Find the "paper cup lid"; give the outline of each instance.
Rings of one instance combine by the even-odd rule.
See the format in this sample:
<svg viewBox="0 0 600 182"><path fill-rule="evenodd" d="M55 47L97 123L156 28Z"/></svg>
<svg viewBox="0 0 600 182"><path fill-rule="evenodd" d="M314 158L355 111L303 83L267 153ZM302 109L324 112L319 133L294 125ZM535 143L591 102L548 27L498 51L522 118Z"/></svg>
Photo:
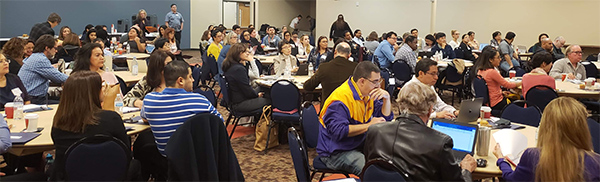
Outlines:
<svg viewBox="0 0 600 182"><path fill-rule="evenodd" d="M38 119L39 117L39 115L34 113L30 113L32 114L27 114L23 117L26 119Z"/></svg>
<svg viewBox="0 0 600 182"><path fill-rule="evenodd" d="M13 107L14 105L14 103L12 102L8 102L3 106L8 107Z"/></svg>

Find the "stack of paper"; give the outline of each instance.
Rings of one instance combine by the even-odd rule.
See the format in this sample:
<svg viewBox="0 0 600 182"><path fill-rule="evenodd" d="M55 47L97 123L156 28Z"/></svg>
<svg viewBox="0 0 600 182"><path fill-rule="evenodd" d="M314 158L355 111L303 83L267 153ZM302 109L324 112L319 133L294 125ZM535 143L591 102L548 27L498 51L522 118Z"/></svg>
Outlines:
<svg viewBox="0 0 600 182"><path fill-rule="evenodd" d="M493 136L496 142L500 145L502 154L507 157L515 163L513 164L519 164L520 158L524 151L527 147L527 137L519 132L511 129L502 129L502 130L495 132Z"/></svg>
<svg viewBox="0 0 600 182"><path fill-rule="evenodd" d="M135 107L124 107L123 106L122 111L124 114L127 113L140 111L142 109Z"/></svg>

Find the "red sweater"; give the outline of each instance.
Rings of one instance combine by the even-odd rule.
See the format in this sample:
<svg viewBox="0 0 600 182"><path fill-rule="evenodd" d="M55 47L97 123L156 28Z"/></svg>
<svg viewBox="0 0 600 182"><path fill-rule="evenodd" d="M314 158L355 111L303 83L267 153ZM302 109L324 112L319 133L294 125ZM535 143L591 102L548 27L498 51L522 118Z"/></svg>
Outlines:
<svg viewBox="0 0 600 182"><path fill-rule="evenodd" d="M523 96L526 97L527 91L531 88L538 85L544 85L554 89L556 88L555 84L555 80L551 76L543 74L532 74L528 73L523 76L522 83L522 88Z"/></svg>

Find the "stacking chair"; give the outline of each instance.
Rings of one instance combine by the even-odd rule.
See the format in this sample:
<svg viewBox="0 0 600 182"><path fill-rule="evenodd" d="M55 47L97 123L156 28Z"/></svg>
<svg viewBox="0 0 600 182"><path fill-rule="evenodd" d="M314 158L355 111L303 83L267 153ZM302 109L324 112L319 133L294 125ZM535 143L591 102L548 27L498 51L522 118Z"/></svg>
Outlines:
<svg viewBox="0 0 600 182"><path fill-rule="evenodd" d="M394 74L394 78L398 79L397 80L401 81L401 83L396 83L397 87L401 87L412 78L413 73L409 66L405 61L401 60L396 60L392 65L392 70Z"/></svg>
<svg viewBox="0 0 600 182"><path fill-rule="evenodd" d="M466 73L466 69L462 74L459 74L457 69L449 63L445 71L446 72L446 76L444 80L440 89L443 90L448 90L452 91L452 104L454 104L454 98L457 92L459 95L459 101L460 103L463 94L464 86L463 81L464 83L464 74ZM452 83L456 83L457 84L452 84Z"/></svg>
<svg viewBox="0 0 600 182"><path fill-rule="evenodd" d="M307 147L311 148L315 148L317 146L319 133L320 124L319 117L314 106L309 102L305 102L304 107L303 105L302 120L302 124L301 122L304 139L305 142Z"/></svg>
<svg viewBox="0 0 600 182"><path fill-rule="evenodd" d="M104 135L96 135L94 136L84 138L76 142L69 147L66 152L65 169L67 181L125 181L127 176L129 165L131 158L131 152L122 141L116 138Z"/></svg>
<svg viewBox="0 0 600 182"><path fill-rule="evenodd" d="M528 90L526 95L525 96L525 100L530 103L534 104L536 106L543 112L547 104L554 99L558 97L558 94L552 88L545 85L536 85Z"/></svg>
<svg viewBox="0 0 600 182"><path fill-rule="evenodd" d="M240 112L236 111L235 107L231 104L231 101L229 97L229 88L225 78L219 74L218 74L213 78L215 78L221 88L220 93L223 96L221 104L223 106L229 111L229 115L226 121L225 122L227 127L229 124L231 119L234 119L232 123L234 127L233 128L229 136L230 139L235 131L235 130L240 119L240 118L253 116L254 117L258 116L263 113L262 112L262 108L253 111L247 112Z"/></svg>
<svg viewBox="0 0 600 182"><path fill-rule="evenodd" d="M481 75L477 75L473 81L473 86L476 98L482 97L483 99L483 104L491 107L489 96L489 90L488 92L487 82L485 81ZM501 112L500 110L492 110L491 114L496 117L500 116Z"/></svg>
<svg viewBox="0 0 600 182"><path fill-rule="evenodd" d="M198 88L194 89L193 91L194 93L198 93L206 97L215 108L217 108L217 97L213 89L210 87L206 85L199 85Z"/></svg>
<svg viewBox="0 0 600 182"><path fill-rule="evenodd" d="M126 82L120 77L116 75L115 75L120 85L121 93L122 97L123 96L129 92L132 88L134 86L127 86Z"/></svg>
<svg viewBox="0 0 600 182"><path fill-rule="evenodd" d="M201 79L201 76L202 72L200 67L196 66L191 66L192 74L193 79L194 77L193 88L195 89L197 88Z"/></svg>
<svg viewBox="0 0 600 182"><path fill-rule="evenodd" d="M517 100L504 107L502 111L501 118L507 119L513 122L527 125L535 127L538 127L541 119L542 114L539 108L533 104L527 102L522 100Z"/></svg>
<svg viewBox="0 0 600 182"><path fill-rule="evenodd" d="M367 181L365 182L374 181L406 181L405 178L406 174L389 162L383 159L377 158L379 159L374 159L367 162L364 167L360 176L361 181Z"/></svg>
<svg viewBox="0 0 600 182"><path fill-rule="evenodd" d="M219 74L218 67L216 60L217 59L212 56L203 56L205 55L202 56L203 64L201 70L201 76L200 76L202 84L210 85L206 82L210 82L211 78L212 78L218 74ZM214 87L214 82L213 85Z"/></svg>
<svg viewBox="0 0 600 182"><path fill-rule="evenodd" d="M589 130L591 135L593 146L593 148L595 152L600 154L600 123L597 121L591 118L587 118L587 122Z"/></svg>
<svg viewBox="0 0 600 182"><path fill-rule="evenodd" d="M324 163L318 157L313 160L313 166L310 166L306 148L303 142L298 133L294 127L290 127L288 130L288 138L289 146L297 179L297 181L302 182L310 182L316 173L322 173L321 177L319 181L321 181L326 173L339 173L343 174L348 178L350 178L349 174L344 172L338 171L333 170L326 167Z"/></svg>
<svg viewBox="0 0 600 182"><path fill-rule="evenodd" d="M598 72L598 68L593 63L589 62L583 62L584 68L585 66L586 74L586 78L591 78L589 77L595 78L599 78Z"/></svg>
<svg viewBox="0 0 600 182"><path fill-rule="evenodd" d="M268 135L267 139L267 143L265 147L265 153L267 153L268 146L268 142L270 139L271 130L275 125L275 123L283 123L287 122L293 125L299 125L301 121L301 99L299 90L296 85L291 82L287 80L277 80L271 87L270 93L271 97L271 104L273 111L271 117L271 123L269 123Z"/></svg>

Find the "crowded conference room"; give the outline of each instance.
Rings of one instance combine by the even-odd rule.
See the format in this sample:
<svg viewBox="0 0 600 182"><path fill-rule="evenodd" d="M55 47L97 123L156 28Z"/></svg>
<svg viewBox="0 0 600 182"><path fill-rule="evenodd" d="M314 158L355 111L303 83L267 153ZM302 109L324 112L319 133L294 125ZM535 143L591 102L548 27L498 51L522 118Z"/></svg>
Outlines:
<svg viewBox="0 0 600 182"><path fill-rule="evenodd" d="M473 181L600 181L600 10L600 1L578 0L565 1L387 0L186 0L73 1L57 0L5 1L0 2L0 156L0 181Z"/></svg>

